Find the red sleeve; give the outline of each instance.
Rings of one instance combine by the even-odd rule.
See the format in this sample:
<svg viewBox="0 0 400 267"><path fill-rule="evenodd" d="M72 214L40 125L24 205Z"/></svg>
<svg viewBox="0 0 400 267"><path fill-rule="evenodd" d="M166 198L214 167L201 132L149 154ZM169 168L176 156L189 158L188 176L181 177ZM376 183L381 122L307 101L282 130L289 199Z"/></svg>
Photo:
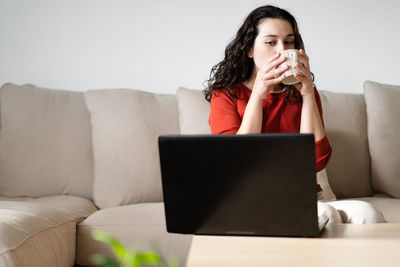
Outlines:
<svg viewBox="0 0 400 267"><path fill-rule="evenodd" d="M328 163L330 159L332 151L332 149L329 143L327 136L315 142L316 167L317 171L318 172L324 169ZM324 128L324 124L322 106L319 94L317 90L315 88L315 94L317 105L320 113L321 121Z"/></svg>
<svg viewBox="0 0 400 267"><path fill-rule="evenodd" d="M325 136L324 138L315 142L315 146L316 164L316 168L317 172L318 172L324 169L328 163L330 159L332 151L332 149L330 145L327 137Z"/></svg>
<svg viewBox="0 0 400 267"><path fill-rule="evenodd" d="M241 119L237 110L237 106L235 101L224 91L216 91L211 98L211 106L209 118L209 123L212 134L236 134L240 127L241 123Z"/></svg>

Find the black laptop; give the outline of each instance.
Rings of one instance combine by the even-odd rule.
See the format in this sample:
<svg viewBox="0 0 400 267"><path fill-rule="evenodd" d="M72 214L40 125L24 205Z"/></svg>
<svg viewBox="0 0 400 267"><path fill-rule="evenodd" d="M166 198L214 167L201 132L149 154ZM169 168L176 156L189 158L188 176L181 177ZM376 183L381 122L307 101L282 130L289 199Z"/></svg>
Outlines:
<svg viewBox="0 0 400 267"><path fill-rule="evenodd" d="M327 220L323 219L317 220L317 194L314 135L309 134L253 134L249 135L167 135L158 137L167 232L174 233L220 235L283 236L317 236Z"/></svg>

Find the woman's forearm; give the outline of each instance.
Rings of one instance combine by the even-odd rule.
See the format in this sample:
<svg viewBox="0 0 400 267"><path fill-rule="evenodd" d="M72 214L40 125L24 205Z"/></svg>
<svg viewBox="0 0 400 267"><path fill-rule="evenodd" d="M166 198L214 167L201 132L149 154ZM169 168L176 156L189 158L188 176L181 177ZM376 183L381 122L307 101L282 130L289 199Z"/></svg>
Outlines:
<svg viewBox="0 0 400 267"><path fill-rule="evenodd" d="M319 111L314 94L308 94L303 96L303 103L301 115L300 133L307 133L314 134L315 141L318 141L324 138L326 133L323 127L322 122Z"/></svg>
<svg viewBox="0 0 400 267"><path fill-rule="evenodd" d="M262 105L263 99L253 94L252 93L246 107L241 125L237 133L238 134L242 134L261 133L262 125L262 115L263 117L262 109Z"/></svg>

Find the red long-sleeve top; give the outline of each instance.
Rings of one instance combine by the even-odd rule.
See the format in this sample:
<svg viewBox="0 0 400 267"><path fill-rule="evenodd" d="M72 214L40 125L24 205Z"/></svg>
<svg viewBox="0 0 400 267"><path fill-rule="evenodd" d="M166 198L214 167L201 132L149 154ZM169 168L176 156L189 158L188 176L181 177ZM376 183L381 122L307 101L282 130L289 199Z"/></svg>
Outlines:
<svg viewBox="0 0 400 267"><path fill-rule="evenodd" d="M237 84L231 91L238 97L233 99L225 90L217 91L212 95L211 102L211 109L209 119L209 123L212 134L236 134L240 127L244 115L245 109L252 91L242 84ZM263 103L263 110L262 133L275 133L279 132L296 133L300 132L300 123L301 119L302 103L288 103L286 100L286 94L284 91L277 93L269 93ZM315 142L316 166L317 172L325 168L330 158L332 150L326 135L324 138ZM315 95L318 108L320 113L322 123L324 126L320 96L315 88Z"/></svg>

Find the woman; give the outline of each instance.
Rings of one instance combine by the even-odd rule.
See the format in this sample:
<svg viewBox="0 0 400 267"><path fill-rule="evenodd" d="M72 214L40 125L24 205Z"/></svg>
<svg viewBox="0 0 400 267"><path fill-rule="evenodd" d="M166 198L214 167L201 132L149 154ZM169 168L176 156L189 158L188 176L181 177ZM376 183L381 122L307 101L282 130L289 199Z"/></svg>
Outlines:
<svg viewBox="0 0 400 267"><path fill-rule="evenodd" d="M282 132L313 133L315 138L316 165L317 171L324 169L329 161L332 151L324 129L321 102L318 92L313 84L313 76L310 70L309 59L304 50L304 45L294 17L285 10L272 6L261 6L250 13L237 33L235 39L226 47L224 59L212 68L208 88L204 91L206 99L211 102L211 109L209 122L212 134L240 134ZM380 212L367 203L358 201L337 201L328 203L318 203L319 212L329 216L331 222L342 222L344 217L346 222L380 222L384 220ZM298 61L296 65L298 72L294 77L300 82L291 86L285 86L281 83L287 75L290 66L286 63L286 57L282 52L288 49L298 49ZM340 202L340 214L333 206ZM353 214L346 214L346 202Z"/></svg>

